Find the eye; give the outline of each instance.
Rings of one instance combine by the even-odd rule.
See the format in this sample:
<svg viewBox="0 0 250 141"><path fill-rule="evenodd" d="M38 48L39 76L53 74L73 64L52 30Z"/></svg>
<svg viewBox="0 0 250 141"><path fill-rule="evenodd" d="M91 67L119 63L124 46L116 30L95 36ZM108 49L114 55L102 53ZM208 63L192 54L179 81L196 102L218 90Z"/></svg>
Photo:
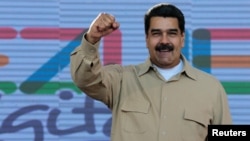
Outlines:
<svg viewBox="0 0 250 141"><path fill-rule="evenodd" d="M177 32L169 32L167 33L171 36L176 36L177 34Z"/></svg>
<svg viewBox="0 0 250 141"><path fill-rule="evenodd" d="M159 32L152 32L152 35L155 36L160 36L162 34Z"/></svg>

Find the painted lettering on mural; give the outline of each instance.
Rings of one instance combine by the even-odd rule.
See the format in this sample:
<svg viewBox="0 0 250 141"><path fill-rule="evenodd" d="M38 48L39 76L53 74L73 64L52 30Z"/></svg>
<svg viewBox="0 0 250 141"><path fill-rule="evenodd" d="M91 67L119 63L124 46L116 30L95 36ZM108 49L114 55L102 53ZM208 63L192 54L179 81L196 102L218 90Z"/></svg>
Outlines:
<svg viewBox="0 0 250 141"><path fill-rule="evenodd" d="M60 119L61 111L58 106L58 108L51 108L45 104L37 104L25 106L18 109L11 113L3 119L2 123L0 127L0 134L7 134L16 133L22 130L27 129L32 129L34 136L34 141L44 141L45 129L49 132L49 134L57 136L68 135L81 132L85 132L89 134L94 134L97 132L96 128L95 117L93 116L100 114L106 114L110 115L110 118L104 123L102 131L103 134L108 137L110 136L111 117L109 109L105 108L94 108L94 100L86 96L84 104L81 106L83 107L78 107L72 108L72 114L76 114L80 117L85 117L82 119L83 123L73 127L66 129L60 129L58 126L58 122ZM24 121L23 119L16 124L16 123L22 116L26 116L37 111L43 111L47 116L46 124L44 127L42 119L37 118L35 119L30 116L31 119ZM63 100L71 100L73 97L73 93L70 91L63 91L59 94L59 98Z"/></svg>

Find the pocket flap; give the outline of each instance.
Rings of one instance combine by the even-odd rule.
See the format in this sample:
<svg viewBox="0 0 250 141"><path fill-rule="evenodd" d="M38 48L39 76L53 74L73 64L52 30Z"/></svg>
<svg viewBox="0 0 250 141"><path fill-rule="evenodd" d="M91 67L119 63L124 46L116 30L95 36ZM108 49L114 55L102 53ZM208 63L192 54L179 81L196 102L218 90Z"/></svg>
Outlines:
<svg viewBox="0 0 250 141"><path fill-rule="evenodd" d="M121 108L123 110L121 111L130 112L137 112L144 113L148 113L150 105L151 104L147 101L143 99L143 100L134 99L130 100L132 99L126 99Z"/></svg>
<svg viewBox="0 0 250 141"><path fill-rule="evenodd" d="M209 123L209 120L210 118L208 114L199 110L196 108L186 108L185 111L184 115L184 119L193 121L198 123L204 126L205 127L207 127Z"/></svg>

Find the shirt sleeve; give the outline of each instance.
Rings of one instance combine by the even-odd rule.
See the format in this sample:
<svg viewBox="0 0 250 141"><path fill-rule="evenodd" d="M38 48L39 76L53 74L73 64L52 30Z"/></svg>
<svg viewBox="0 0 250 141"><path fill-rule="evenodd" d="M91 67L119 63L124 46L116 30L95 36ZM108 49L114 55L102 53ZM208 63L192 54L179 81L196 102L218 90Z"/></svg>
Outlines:
<svg viewBox="0 0 250 141"><path fill-rule="evenodd" d="M86 40L85 37L86 34L85 33L82 39L81 45L76 48L72 53L71 51L70 60L70 69L72 78L76 85L81 88L82 87L87 84L84 83L87 82L93 77L91 76L85 75L86 73L90 73L94 71L98 71L98 68L100 68L100 63L98 55L98 50L97 52L100 43L98 41L97 43L93 45Z"/></svg>
<svg viewBox="0 0 250 141"><path fill-rule="evenodd" d="M102 64L99 55L98 48L99 50L100 41L95 44L92 44L87 41L85 37L85 33L82 39L81 45L76 48L72 53L71 51L70 60L70 68L72 80L79 89L89 96L97 100L104 102L107 106L111 108L113 99L113 94L118 92L120 87L119 82L121 77L119 71L119 65L102 66Z"/></svg>
<svg viewBox="0 0 250 141"><path fill-rule="evenodd" d="M218 92L217 99L214 109L215 114L214 115L214 119L212 124L232 124L232 119L229 106L228 98L226 93L223 87L219 81L218 84Z"/></svg>

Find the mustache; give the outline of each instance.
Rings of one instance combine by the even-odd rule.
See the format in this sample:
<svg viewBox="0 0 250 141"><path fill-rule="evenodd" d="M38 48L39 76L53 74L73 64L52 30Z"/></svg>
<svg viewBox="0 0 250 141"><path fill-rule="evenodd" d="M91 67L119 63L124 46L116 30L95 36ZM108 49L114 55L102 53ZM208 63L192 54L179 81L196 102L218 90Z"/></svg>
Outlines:
<svg viewBox="0 0 250 141"><path fill-rule="evenodd" d="M170 44L158 44L155 48L156 51L160 51L164 50L173 51L174 47Z"/></svg>

